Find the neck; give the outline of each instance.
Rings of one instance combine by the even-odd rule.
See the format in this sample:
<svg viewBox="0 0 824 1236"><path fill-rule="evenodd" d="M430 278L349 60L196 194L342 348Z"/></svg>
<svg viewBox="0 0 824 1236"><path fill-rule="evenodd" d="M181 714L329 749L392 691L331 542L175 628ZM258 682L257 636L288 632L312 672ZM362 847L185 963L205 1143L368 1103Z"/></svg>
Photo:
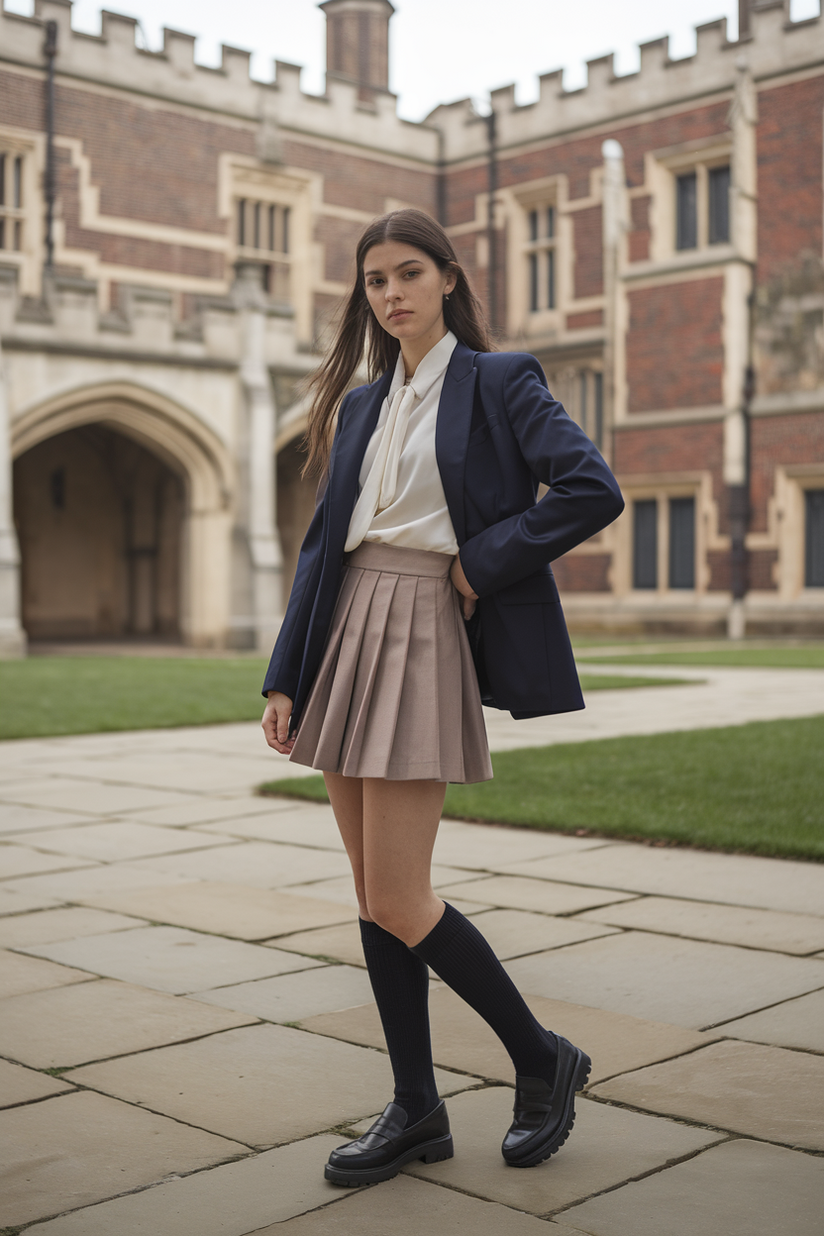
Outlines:
<svg viewBox="0 0 824 1236"><path fill-rule="evenodd" d="M401 351L404 363L405 375L408 380L413 376L419 364L432 348L445 337L447 330L442 316L439 321L425 335L413 340L401 340Z"/></svg>

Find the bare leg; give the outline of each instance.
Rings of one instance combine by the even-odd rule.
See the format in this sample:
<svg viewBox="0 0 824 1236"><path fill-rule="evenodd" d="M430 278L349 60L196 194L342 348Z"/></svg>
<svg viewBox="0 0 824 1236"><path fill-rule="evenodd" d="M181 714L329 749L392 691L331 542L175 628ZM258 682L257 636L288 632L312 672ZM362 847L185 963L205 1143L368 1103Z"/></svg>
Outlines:
<svg viewBox="0 0 824 1236"><path fill-rule="evenodd" d="M359 916L364 921L371 921L367 904L364 881L363 842L363 780L324 771L324 779L337 824L352 868L359 908Z"/></svg>

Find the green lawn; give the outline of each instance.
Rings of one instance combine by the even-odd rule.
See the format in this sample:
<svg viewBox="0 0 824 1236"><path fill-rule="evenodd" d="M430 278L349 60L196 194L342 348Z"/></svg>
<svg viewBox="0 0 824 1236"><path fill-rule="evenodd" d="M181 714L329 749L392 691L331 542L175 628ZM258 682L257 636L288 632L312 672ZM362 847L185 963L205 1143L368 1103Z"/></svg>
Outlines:
<svg viewBox="0 0 824 1236"><path fill-rule="evenodd" d="M494 753L495 780L477 785L448 787L445 814L454 818L485 820L565 832L590 831L620 838L665 840L705 848L774 856L824 860L824 717L752 723L742 726L613 739ZM304 779L267 783L264 792L326 800L322 777L311 776Z"/></svg>
<svg viewBox="0 0 824 1236"><path fill-rule="evenodd" d="M726 647L713 646L703 650L694 648L669 650L662 648L651 652L619 651L605 656L583 648L579 652L581 668L589 664L611 664L713 667L804 668L824 668L824 643L807 645L763 647L732 646Z"/></svg>
<svg viewBox="0 0 824 1236"><path fill-rule="evenodd" d="M260 692L267 663L265 659L125 656L35 656L26 660L0 662L0 739L208 724L260 719L264 704ZM599 673L583 679L584 690L642 687L682 681L670 678L622 677Z"/></svg>

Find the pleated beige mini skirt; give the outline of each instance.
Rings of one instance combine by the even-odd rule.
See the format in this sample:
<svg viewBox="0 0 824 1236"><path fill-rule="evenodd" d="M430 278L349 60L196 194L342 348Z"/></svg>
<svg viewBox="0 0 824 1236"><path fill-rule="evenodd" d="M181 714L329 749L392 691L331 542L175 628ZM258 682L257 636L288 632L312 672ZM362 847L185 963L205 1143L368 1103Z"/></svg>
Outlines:
<svg viewBox="0 0 824 1236"><path fill-rule="evenodd" d="M468 783L492 779L492 771L478 685L457 593L449 577L451 555L365 542L348 556L323 659L298 726L291 761L344 776Z"/></svg>

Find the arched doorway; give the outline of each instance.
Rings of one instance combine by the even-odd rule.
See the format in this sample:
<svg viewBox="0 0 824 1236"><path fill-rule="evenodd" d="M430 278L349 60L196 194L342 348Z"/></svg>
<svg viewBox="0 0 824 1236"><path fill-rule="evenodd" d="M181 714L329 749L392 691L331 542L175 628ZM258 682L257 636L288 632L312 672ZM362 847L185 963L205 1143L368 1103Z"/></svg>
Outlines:
<svg viewBox="0 0 824 1236"><path fill-rule="evenodd" d="M228 446L200 416L162 393L123 380L72 390L31 408L13 423L14 498L23 569L24 623L33 639L148 637L179 638L196 647L230 647L232 637L230 551L236 473Z"/></svg>
<svg viewBox="0 0 824 1236"><path fill-rule="evenodd" d="M180 637L180 576L184 494L181 479L162 460L141 445L102 424L88 424L47 439L21 455L14 463L14 511L21 551L23 624L30 639L114 638L159 636Z"/></svg>
<svg viewBox="0 0 824 1236"><path fill-rule="evenodd" d="M282 551L282 583L284 604L288 598L294 578L300 547L315 510L317 479L303 479L300 474L306 457L301 448L302 434L298 434L281 446L277 454L277 521Z"/></svg>

